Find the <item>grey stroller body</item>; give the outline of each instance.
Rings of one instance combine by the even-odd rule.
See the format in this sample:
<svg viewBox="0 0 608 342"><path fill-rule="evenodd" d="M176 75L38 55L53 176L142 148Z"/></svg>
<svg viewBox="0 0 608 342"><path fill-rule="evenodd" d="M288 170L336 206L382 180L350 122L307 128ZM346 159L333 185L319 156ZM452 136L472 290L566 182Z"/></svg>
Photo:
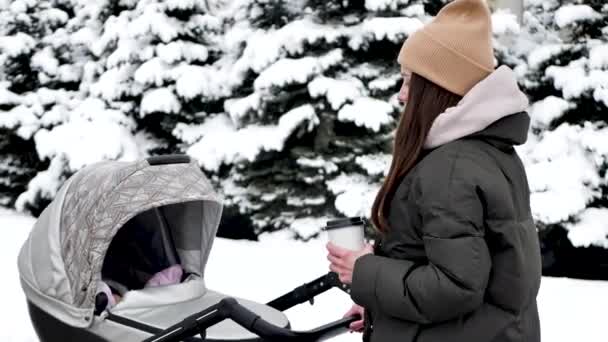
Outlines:
<svg viewBox="0 0 608 342"><path fill-rule="evenodd" d="M290 324L283 311L335 286L346 289L331 272L265 304L242 298L238 298L207 288L205 282L205 267L222 215L222 201L196 163L187 156L160 156L134 162L104 162L86 167L67 180L52 203L41 214L20 252L18 263L22 286L26 296L32 322L41 341L202 341L321 340L344 332L355 317L341 319L310 331L298 332L290 330ZM178 283L151 287L144 286L154 273L173 265L179 265L183 272ZM110 284L121 300L110 307L107 293L100 290L103 284Z"/></svg>

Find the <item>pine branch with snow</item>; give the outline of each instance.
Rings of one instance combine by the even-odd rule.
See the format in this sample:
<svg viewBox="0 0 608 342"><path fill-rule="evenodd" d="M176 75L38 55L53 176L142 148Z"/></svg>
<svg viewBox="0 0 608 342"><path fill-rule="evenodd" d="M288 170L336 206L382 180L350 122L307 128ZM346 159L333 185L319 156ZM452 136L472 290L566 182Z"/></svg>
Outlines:
<svg viewBox="0 0 608 342"><path fill-rule="evenodd" d="M33 182L35 178L49 167L49 160L39 154L36 138L41 129L50 128L62 119L60 101L62 105L74 94L83 61L77 58L68 38L67 30L70 28L71 8L67 3L62 8L54 7L55 3L50 1L29 1L17 0L0 9L0 107L3 113L0 117L0 198L2 205L17 205L37 213L53 198L57 182ZM28 191L37 193L33 202L20 202L17 197Z"/></svg>
<svg viewBox="0 0 608 342"><path fill-rule="evenodd" d="M367 215L371 206L371 196L378 187L389 157L391 136L401 109L394 96L401 82L395 58L404 39L429 19L422 4L405 1L274 1L235 1L227 12L228 28L223 53L234 58L230 82L235 95L224 103L225 114L220 114L199 124L182 124L176 129L190 154L197 158L206 171L221 174L227 187L220 187L230 205L238 206L240 214L249 218L258 232L286 228L305 222L317 222L338 216ZM270 5L282 16L259 17L259 11ZM319 232L320 225L304 234L294 232L295 236L306 239ZM351 203L358 195L365 198Z"/></svg>
<svg viewBox="0 0 608 342"><path fill-rule="evenodd" d="M599 246L604 247L608 242L608 235L601 236L589 221L590 217L600 217L606 209L608 179L605 172L608 167L608 132L606 128L608 107L608 42L608 7L595 1L533 1L528 9L526 33L529 47L519 52L520 62L516 67L523 86L532 99L530 113L532 120L532 134L529 143L521 148L523 160L528 170L531 190L533 214L540 226L565 228L575 247Z"/></svg>

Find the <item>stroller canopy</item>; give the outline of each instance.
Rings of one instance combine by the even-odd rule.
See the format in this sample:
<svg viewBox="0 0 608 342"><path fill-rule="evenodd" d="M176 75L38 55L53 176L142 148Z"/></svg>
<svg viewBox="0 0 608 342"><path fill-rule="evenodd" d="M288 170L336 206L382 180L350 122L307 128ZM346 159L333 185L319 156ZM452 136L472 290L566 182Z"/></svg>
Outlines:
<svg viewBox="0 0 608 342"><path fill-rule="evenodd" d="M152 222L150 218L160 214L172 233L172 243L185 272L197 274L203 279L205 266L220 221L222 210L221 198L214 191L209 181L201 171L196 161L184 156L179 158L155 157L135 162L103 162L88 166L75 174L65 182L53 201L41 214L21 250L18 261L22 286L29 301L65 323L77 327L87 327L92 323L95 307L95 299L107 251L120 229L137 216L142 222Z"/></svg>

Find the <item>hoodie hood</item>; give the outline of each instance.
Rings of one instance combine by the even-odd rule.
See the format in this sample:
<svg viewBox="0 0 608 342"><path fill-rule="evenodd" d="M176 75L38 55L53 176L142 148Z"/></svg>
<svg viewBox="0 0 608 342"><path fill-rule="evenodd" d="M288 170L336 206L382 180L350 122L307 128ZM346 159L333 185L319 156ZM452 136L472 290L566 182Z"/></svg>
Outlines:
<svg viewBox="0 0 608 342"><path fill-rule="evenodd" d="M529 125L529 117L525 112L530 104L527 97L519 88L514 72L508 66L501 66L471 89L456 106L449 108L437 117L432 126L426 139L424 149L432 149L447 143L470 135L481 136L502 141L511 145L520 145L526 142Z"/></svg>

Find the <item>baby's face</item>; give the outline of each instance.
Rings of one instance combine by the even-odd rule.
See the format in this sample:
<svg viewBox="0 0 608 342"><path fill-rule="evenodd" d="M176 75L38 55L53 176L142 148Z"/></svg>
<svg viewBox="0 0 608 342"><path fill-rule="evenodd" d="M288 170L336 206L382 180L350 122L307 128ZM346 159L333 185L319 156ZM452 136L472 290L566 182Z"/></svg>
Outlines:
<svg viewBox="0 0 608 342"><path fill-rule="evenodd" d="M121 296L117 294L113 294L114 299L115 303L119 303L120 302L122 298Z"/></svg>

